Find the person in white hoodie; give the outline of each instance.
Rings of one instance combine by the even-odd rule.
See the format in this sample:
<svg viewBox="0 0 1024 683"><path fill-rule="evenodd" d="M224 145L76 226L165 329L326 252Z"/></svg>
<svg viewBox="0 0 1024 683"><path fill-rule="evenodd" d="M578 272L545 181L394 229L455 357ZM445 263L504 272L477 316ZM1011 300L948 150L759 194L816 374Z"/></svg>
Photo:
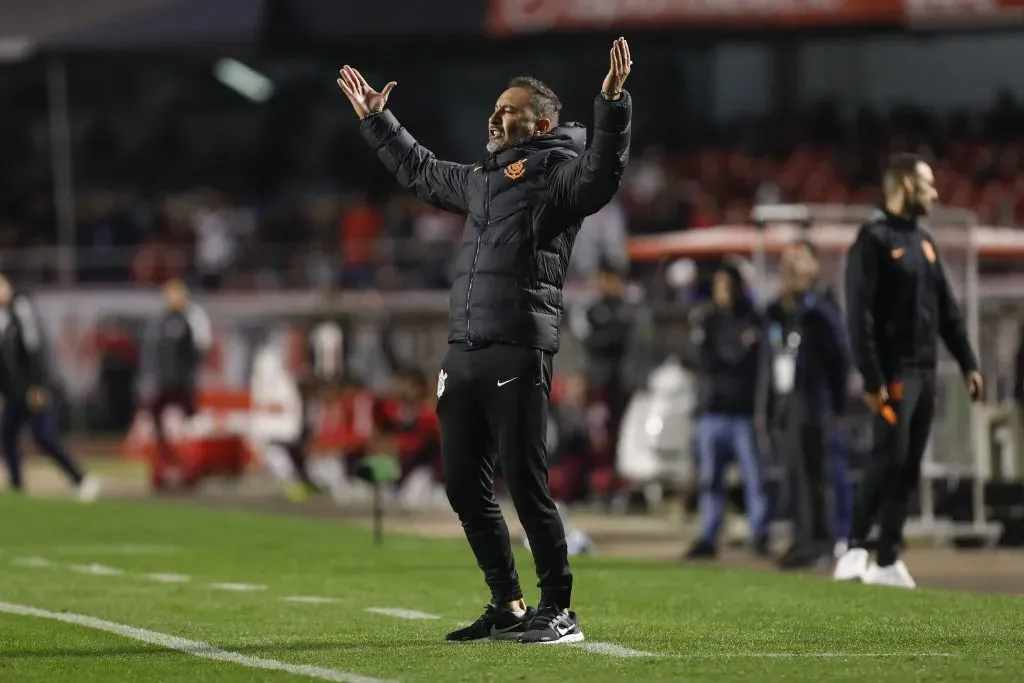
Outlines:
<svg viewBox="0 0 1024 683"><path fill-rule="evenodd" d="M306 465L306 444L309 432L305 401L298 380L285 367L281 352L272 345L267 345L260 349L254 360L251 381L251 419L249 440L254 453L269 471L284 484L286 493L291 500L305 501L310 494L319 490L310 477Z"/></svg>

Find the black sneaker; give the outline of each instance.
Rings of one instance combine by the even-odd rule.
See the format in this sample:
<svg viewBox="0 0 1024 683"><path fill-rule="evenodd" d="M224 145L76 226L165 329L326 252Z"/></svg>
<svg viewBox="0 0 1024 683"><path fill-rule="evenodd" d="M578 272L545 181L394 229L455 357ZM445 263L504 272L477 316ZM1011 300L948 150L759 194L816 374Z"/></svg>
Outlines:
<svg viewBox="0 0 1024 683"><path fill-rule="evenodd" d="M717 556L717 548L712 542L704 540L699 540L683 555L683 560L714 560Z"/></svg>
<svg viewBox="0 0 1024 683"><path fill-rule="evenodd" d="M575 612L570 611L551 606L541 606L535 612L525 631L519 639L520 643L543 644L563 644L580 642L584 640L584 636L580 628L578 618Z"/></svg>
<svg viewBox="0 0 1024 683"><path fill-rule="evenodd" d="M482 615L472 624L447 634L445 639L449 642L483 642L503 640L517 640L526 630L535 613L533 608L527 607L525 614L520 617L505 609L489 604Z"/></svg>
<svg viewBox="0 0 1024 683"><path fill-rule="evenodd" d="M808 549L793 545L777 562L778 569L788 571L798 571L831 567L833 562L832 554L824 550Z"/></svg>

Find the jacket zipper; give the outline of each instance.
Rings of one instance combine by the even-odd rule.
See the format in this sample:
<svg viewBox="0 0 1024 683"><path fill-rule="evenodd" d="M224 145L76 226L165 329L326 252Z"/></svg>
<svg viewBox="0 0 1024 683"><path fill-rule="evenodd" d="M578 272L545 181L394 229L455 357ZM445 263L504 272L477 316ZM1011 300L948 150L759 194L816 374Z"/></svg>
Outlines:
<svg viewBox="0 0 1024 683"><path fill-rule="evenodd" d="M470 312L471 306L471 295L475 277L475 272L478 260L481 244L482 236L482 232L478 231L475 242L475 248L473 260L469 276L469 280L467 288L466 304L465 308L467 324L467 341L472 344L471 334L472 320ZM489 225L489 174L485 170L485 206L484 229Z"/></svg>

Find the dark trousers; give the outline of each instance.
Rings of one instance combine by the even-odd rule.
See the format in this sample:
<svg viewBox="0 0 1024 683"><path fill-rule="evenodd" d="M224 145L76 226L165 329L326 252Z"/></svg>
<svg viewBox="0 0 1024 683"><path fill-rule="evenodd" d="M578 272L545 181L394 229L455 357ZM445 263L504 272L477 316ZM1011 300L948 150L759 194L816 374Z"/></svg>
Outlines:
<svg viewBox="0 0 1024 683"><path fill-rule="evenodd" d="M512 500L531 547L541 590L541 601L562 608L569 608L572 581L563 526L548 488L546 439L553 356L535 349L502 345L472 348L456 343L449 347L439 376L437 410L441 426L441 438L447 496L460 521L497 605L523 598L506 524L495 496L493 480L496 464L500 464Z"/></svg>
<svg viewBox="0 0 1024 683"><path fill-rule="evenodd" d="M39 448L53 459L75 485L80 484L84 475L63 446L59 432L59 409L52 395L49 403L42 411L32 411L24 401L8 401L4 409L0 428L5 462L8 470L10 484L13 489L20 490L23 485L21 463L20 434L24 426L28 425L34 440Z"/></svg>
<svg viewBox="0 0 1024 683"><path fill-rule="evenodd" d="M169 468L181 466L181 459L167 436L164 426L164 417L167 410L172 407L178 407L186 417L193 417L196 412L195 392L188 389L164 389L158 390L148 407L153 420L155 443L154 457L151 462L151 483L158 488L162 488L166 483ZM194 481L189 481L188 484L194 484Z"/></svg>
<svg viewBox="0 0 1024 683"><path fill-rule="evenodd" d="M807 557L829 553L832 543L830 528L831 517L829 508L830 464L827 448L827 430L821 418L809 416L799 397L790 397L781 408L777 442L785 467L786 506L791 514L794 530L792 552Z"/></svg>
<svg viewBox="0 0 1024 683"><path fill-rule="evenodd" d="M929 435L935 411L936 387L934 373L922 373L907 376L888 385L891 411L884 411L873 418L874 444L861 486L855 503L851 539L851 547L863 547L873 523L879 523L877 562L880 566L888 566L896 561L903 542L903 527L906 520L909 501L919 482L922 459Z"/></svg>
<svg viewBox="0 0 1024 683"><path fill-rule="evenodd" d="M834 540L848 540L851 532L853 506L849 459L844 441L844 433L839 429L834 427L828 430L827 440L831 466L832 488L833 495L832 500L832 531Z"/></svg>

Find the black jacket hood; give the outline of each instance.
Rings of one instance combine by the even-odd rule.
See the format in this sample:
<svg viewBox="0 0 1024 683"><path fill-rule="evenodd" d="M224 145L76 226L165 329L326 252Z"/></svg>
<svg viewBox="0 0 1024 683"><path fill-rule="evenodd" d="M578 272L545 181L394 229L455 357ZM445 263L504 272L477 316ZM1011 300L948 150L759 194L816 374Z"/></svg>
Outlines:
<svg viewBox="0 0 1024 683"><path fill-rule="evenodd" d="M523 152L531 152L559 148L568 150L578 155L582 154L586 149L587 129L583 124L575 122L566 122L554 127L550 133L536 136L520 146L503 150L487 158L487 167L500 167L517 160L523 156Z"/></svg>
<svg viewBox="0 0 1024 683"><path fill-rule="evenodd" d="M578 154L582 154L586 147L587 129L583 124L575 122L567 122L556 126L550 133L535 137L523 147L527 149L548 149L556 147L566 148Z"/></svg>

